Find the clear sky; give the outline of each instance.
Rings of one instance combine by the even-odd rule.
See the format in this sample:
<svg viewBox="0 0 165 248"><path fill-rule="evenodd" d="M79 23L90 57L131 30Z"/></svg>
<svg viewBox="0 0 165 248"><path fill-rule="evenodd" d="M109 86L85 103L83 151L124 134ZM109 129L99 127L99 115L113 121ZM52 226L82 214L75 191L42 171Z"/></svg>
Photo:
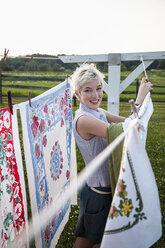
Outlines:
<svg viewBox="0 0 165 248"><path fill-rule="evenodd" d="M9 56L33 54L36 53L56 55L59 54L96 54L130 52L138 52L165 51L165 0L0 0L0 54L3 54L5 48L9 49Z"/></svg>

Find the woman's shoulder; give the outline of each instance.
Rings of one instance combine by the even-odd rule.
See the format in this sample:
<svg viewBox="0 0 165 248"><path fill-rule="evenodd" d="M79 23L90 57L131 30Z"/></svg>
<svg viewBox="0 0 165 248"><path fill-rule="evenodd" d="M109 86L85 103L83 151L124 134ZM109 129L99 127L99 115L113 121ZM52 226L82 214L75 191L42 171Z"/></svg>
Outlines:
<svg viewBox="0 0 165 248"><path fill-rule="evenodd" d="M106 130L108 126L108 123L104 121L93 116L82 115L82 116L77 119L77 123L76 124L77 130L81 137L83 137L85 139L89 139L95 136L99 136L105 138L106 136Z"/></svg>
<svg viewBox="0 0 165 248"><path fill-rule="evenodd" d="M75 116L76 119L80 117L81 116L85 116L83 115L88 116L93 116L93 113L87 109L85 109L81 107L77 110L76 109Z"/></svg>
<svg viewBox="0 0 165 248"><path fill-rule="evenodd" d="M106 117L106 113L107 111L106 110L102 108L98 108L99 112L104 114Z"/></svg>
<svg viewBox="0 0 165 248"><path fill-rule="evenodd" d="M91 116L86 113L82 112L76 112L75 114L74 121L77 121L80 117L85 116Z"/></svg>

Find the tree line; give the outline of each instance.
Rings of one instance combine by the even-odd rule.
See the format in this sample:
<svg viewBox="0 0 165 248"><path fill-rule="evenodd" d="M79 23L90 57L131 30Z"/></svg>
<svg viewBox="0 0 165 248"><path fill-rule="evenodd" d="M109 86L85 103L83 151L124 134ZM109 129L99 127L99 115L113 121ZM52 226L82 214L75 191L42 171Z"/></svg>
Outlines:
<svg viewBox="0 0 165 248"><path fill-rule="evenodd" d="M77 63L64 63L59 59L58 58L59 54L58 56L54 56L37 54L33 54L22 59L18 57L14 58L8 58L5 60L1 60L0 63L0 69L3 71L52 71L56 72L60 71L71 70L73 71L78 66ZM121 63L121 70L124 71L131 71L141 62L139 61L127 61ZM156 60L150 65L149 69L165 69L165 60ZM96 63L98 68L103 72L107 72L108 70L108 63L106 62L98 62L100 63ZM35 57L46 58L44 59L33 59ZM49 57L51 58L55 58L55 59L45 59ZM27 59L29 58L27 57L31 57L32 59Z"/></svg>
<svg viewBox="0 0 165 248"><path fill-rule="evenodd" d="M54 56L37 54L31 54L33 55L28 55L22 58L20 57L12 58L8 58L5 60L1 60L0 63L0 69L3 71L56 71L63 71L67 69L73 70L77 67L76 66L75 64L67 64L63 63L59 58L58 60L58 56ZM51 59L54 58L56 59ZM45 60L44 58L45 56Z"/></svg>

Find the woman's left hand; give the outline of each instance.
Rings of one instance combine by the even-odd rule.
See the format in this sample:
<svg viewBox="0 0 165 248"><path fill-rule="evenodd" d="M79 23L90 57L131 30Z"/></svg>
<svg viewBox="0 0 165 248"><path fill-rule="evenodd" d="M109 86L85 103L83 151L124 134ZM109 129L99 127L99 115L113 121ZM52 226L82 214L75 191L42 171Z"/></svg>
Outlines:
<svg viewBox="0 0 165 248"><path fill-rule="evenodd" d="M147 82L149 81L145 78L142 78L138 93L136 100L136 102L134 103L139 104L141 105L143 102L147 94L153 90L153 84L151 82Z"/></svg>

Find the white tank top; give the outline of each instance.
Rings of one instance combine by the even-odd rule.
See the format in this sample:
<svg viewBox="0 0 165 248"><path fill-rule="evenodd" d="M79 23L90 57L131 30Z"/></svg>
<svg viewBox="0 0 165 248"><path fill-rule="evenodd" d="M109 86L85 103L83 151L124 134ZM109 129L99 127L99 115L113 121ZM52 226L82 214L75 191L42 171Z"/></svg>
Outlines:
<svg viewBox="0 0 165 248"><path fill-rule="evenodd" d="M108 123L104 111L99 108L95 111L80 103L80 107L76 112L75 114L75 118L73 122L73 130L75 138L75 140L78 146L84 160L86 166L102 151L106 148L107 144L106 139L98 136L93 137L92 139L88 140L83 139L78 133L76 129L76 123L79 117L83 115L93 116L94 117ZM87 178L86 183L91 187L104 187L110 185L109 166L109 161L110 160L106 159L97 170L91 176Z"/></svg>

